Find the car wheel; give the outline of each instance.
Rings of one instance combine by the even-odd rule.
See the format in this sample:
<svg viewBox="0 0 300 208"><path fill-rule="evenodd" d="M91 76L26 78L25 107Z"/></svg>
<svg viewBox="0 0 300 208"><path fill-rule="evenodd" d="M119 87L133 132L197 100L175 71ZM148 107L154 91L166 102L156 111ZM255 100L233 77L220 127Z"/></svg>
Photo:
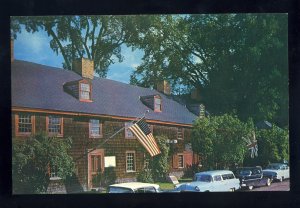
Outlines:
<svg viewBox="0 0 300 208"><path fill-rule="evenodd" d="M248 190L252 190L253 188L253 186L248 186Z"/></svg>
<svg viewBox="0 0 300 208"><path fill-rule="evenodd" d="M270 186L271 185L271 181L268 177L266 184L266 186Z"/></svg>
<svg viewBox="0 0 300 208"><path fill-rule="evenodd" d="M230 190L231 192L235 192L235 188L231 188Z"/></svg>

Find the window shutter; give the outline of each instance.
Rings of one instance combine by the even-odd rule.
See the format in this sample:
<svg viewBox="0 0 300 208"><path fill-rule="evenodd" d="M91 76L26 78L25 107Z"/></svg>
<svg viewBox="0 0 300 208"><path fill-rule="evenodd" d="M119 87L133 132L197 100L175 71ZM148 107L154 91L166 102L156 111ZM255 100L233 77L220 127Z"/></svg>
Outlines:
<svg viewBox="0 0 300 208"><path fill-rule="evenodd" d="M178 168L178 155L174 154L176 155L173 155L173 168Z"/></svg>

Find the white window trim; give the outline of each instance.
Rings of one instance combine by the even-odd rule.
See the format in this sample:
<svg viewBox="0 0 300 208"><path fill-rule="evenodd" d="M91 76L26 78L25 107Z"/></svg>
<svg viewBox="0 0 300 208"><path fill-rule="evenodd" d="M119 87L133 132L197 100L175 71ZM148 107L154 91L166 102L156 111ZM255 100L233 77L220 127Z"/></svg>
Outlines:
<svg viewBox="0 0 300 208"><path fill-rule="evenodd" d="M134 151L126 151L125 158L126 162L125 160L126 166L126 173L131 173L136 172L136 152ZM133 158L134 162L133 160L134 164L134 170L128 170L127 155L129 153L133 153L134 155L134 160Z"/></svg>

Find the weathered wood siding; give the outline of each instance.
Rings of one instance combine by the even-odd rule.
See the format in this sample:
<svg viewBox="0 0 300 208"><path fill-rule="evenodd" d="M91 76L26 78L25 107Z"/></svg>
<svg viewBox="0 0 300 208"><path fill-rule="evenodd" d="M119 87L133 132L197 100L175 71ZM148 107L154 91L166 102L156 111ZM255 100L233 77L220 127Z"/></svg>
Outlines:
<svg viewBox="0 0 300 208"><path fill-rule="evenodd" d="M71 137L73 142L69 154L73 157L76 164L76 172L77 178L84 190L88 189L87 185L88 177L88 166L87 151L98 146L98 149L104 149L104 156L116 156L116 167L115 169L118 181L135 180L137 173L144 169L144 157L145 151L142 145L138 141L137 139L129 139L125 138L125 129L106 142L105 144L101 145L104 141L106 139L118 130L125 126L124 121L112 120L101 120L103 131L102 129L103 138L89 138L89 118L85 117L63 116L63 138ZM177 139L177 127L175 127L164 125L153 125L153 136L164 135L170 140ZM171 150L173 154L176 154L184 151L185 141L189 141L190 129L186 128L184 130L184 139L177 140L178 144L171 144ZM35 113L35 133L46 131L46 114ZM135 151L136 167L136 172L126 172L126 151ZM15 112L12 115L12 136L18 140L24 140L24 137L16 137L15 132ZM170 157L170 164L172 164L174 158ZM172 171L176 170L176 168L172 167Z"/></svg>

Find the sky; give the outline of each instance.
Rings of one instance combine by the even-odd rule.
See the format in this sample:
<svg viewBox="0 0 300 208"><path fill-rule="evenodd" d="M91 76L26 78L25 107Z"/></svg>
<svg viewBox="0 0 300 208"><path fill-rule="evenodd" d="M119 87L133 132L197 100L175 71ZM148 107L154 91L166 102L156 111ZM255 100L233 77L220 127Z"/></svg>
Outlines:
<svg viewBox="0 0 300 208"><path fill-rule="evenodd" d="M17 33L17 38L14 42L14 53L15 59L27 61L55 67L62 68L63 58L61 54L56 55L56 54L50 47L49 43L51 39L45 31L40 31L35 33L31 33L27 32L23 27L21 33ZM118 81L125 83L129 83L131 74L140 63L143 55L143 51L137 50L132 52L131 48L129 48L124 45L122 47L122 53L124 57L123 62L114 64L109 67L107 76L106 78Z"/></svg>

